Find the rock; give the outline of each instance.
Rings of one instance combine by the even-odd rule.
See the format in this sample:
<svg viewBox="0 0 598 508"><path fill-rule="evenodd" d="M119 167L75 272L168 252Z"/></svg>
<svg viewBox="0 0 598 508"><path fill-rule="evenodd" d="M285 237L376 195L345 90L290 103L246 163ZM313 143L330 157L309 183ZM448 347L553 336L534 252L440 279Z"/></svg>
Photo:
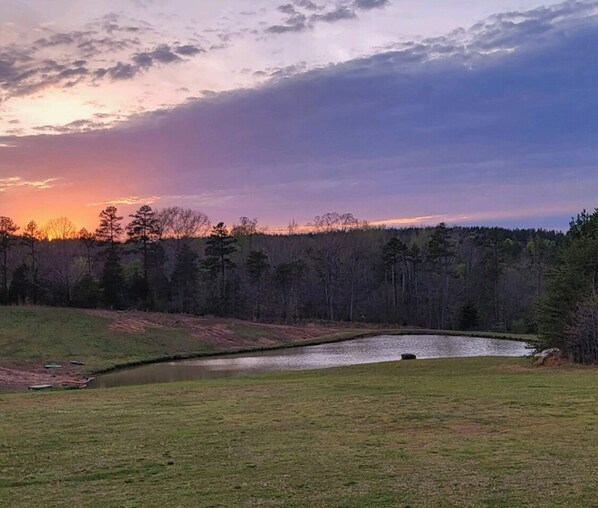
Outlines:
<svg viewBox="0 0 598 508"><path fill-rule="evenodd" d="M401 354L401 359L404 360L414 360L416 359L416 355L415 354L407 353L403 353L405 354Z"/></svg>
<svg viewBox="0 0 598 508"><path fill-rule="evenodd" d="M564 359L563 352L558 348L551 348L542 351L534 355L535 360L533 364L537 366L550 365L557 364L561 363Z"/></svg>
<svg viewBox="0 0 598 508"><path fill-rule="evenodd" d="M29 386L29 389L34 390L36 391L49 389L53 387L53 385L49 384L42 384L38 385L33 385Z"/></svg>

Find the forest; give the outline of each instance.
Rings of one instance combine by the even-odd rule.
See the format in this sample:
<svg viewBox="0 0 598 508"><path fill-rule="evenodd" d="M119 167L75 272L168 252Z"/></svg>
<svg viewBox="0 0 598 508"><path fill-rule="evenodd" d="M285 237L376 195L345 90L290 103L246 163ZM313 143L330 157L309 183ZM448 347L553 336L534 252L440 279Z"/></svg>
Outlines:
<svg viewBox="0 0 598 508"><path fill-rule="evenodd" d="M64 216L39 227L33 220L21 228L8 217L0 217L1 302L13 305L29 304L91 308L131 309L222 316L269 322L341 321L378 323L441 329L486 330L537 333L539 304L565 235L559 232L534 229L513 230L490 227L448 227L442 223L432 227L394 229L370 226L349 213L329 213L315 217L305 229L292 222L284 234L273 234L259 227L257 219L243 217L229 228L221 222L213 225L204 213L177 207L155 210L146 204L125 219L113 205L101 210L96 231L79 230Z"/></svg>

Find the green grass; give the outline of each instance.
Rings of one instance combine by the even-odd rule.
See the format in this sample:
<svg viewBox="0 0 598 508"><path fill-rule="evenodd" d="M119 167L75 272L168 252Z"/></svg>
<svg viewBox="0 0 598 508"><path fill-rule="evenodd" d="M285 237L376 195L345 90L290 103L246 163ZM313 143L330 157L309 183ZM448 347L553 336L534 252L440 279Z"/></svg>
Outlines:
<svg viewBox="0 0 598 508"><path fill-rule="evenodd" d="M342 338L349 338L365 332L361 330L331 328L305 328L285 326L273 327L256 323L214 318L198 318L165 314L125 313L106 313L102 316L79 309L40 307L2 307L0 313L0 365L17 365L31 362L60 363L73 359L84 361L86 373L98 372L122 365L140 363L161 359L207 354L223 351L241 350L266 347L259 339L269 338L269 346L280 345L294 341L307 343ZM143 330L132 333L110 327L114 320L143 320Z"/></svg>
<svg viewBox="0 0 598 508"><path fill-rule="evenodd" d="M30 362L49 363L63 363L72 359L83 361L88 374L128 364L142 363L154 360L227 351L235 351L273 347L294 342L304 344L349 338L368 333L444 333L456 335L487 336L530 340L534 337L482 332L444 332L420 330L389 330L381 328L317 327L268 326L262 324L217 318L197 318L167 314L123 313L107 313L107 317L89 313L81 309L38 307L2 307L0 311L0 365L17 365ZM144 319L145 327L144 332L132 333L115 330L110 327L114 319ZM224 341L218 338L218 330L224 331ZM191 320L192 327L184 325L184 319ZM269 340L265 343L260 341L265 338Z"/></svg>
<svg viewBox="0 0 598 508"><path fill-rule="evenodd" d="M0 314L0 364L15 364L32 361L61 362L71 358L85 361L86 370L90 372L126 363L130 363L185 352L207 352L213 349L210 344L192 337L182 329L149 327L142 333L133 335L128 333L109 330L108 325L112 322L108 318L90 315L79 309L32 307L2 307Z"/></svg>
<svg viewBox="0 0 598 508"><path fill-rule="evenodd" d="M192 383L178 383L103 390L86 390L40 393L0 394L0 506L77 506L364 507L427 506L446 507L595 506L598 495L598 370L580 367L532 368L525 359L473 358L387 363L317 371L284 373Z"/></svg>

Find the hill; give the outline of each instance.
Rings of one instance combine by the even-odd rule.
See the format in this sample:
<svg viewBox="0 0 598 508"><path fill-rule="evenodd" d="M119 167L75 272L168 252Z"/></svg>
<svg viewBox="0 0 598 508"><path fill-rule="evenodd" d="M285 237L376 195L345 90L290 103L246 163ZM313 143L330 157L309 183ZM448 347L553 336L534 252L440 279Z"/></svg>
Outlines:
<svg viewBox="0 0 598 508"><path fill-rule="evenodd" d="M259 348L314 341L331 340L358 335L368 331L363 329L312 325L290 326L255 323L240 320L132 311L114 311L40 307L3 307L0 316L0 390L21 388L30 384L56 383L65 380L79 381L92 373L125 364L140 363L163 358L183 357L220 352ZM54 363L64 365L60 370L45 369L43 364ZM82 362L84 366L70 365L70 360Z"/></svg>

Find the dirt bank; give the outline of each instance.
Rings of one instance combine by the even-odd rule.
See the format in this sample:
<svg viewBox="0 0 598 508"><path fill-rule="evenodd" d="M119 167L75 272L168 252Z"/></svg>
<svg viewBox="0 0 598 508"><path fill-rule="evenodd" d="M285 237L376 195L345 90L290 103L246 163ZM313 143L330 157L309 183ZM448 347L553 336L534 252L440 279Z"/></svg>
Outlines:
<svg viewBox="0 0 598 508"><path fill-rule="evenodd" d="M59 368L55 368L49 369L44 367L44 364L37 362L8 366L4 365L0 365L0 391L21 391L32 385L38 385L49 384L56 387L67 386L80 386L84 384L87 378L84 376L82 367L69 364L63 365Z"/></svg>

